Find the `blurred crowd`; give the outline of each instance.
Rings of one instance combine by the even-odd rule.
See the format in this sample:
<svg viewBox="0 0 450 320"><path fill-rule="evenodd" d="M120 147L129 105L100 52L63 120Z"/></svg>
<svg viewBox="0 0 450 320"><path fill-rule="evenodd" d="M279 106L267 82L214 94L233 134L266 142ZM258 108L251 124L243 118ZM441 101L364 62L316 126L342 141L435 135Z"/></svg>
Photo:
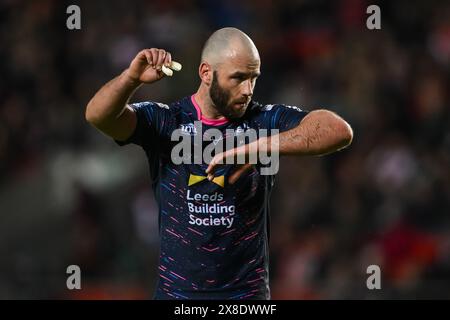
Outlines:
<svg viewBox="0 0 450 320"><path fill-rule="evenodd" d="M381 30L369 30L366 26L368 0L317 1L222 0L172 1L108 1L4 0L0 5L0 298L93 298L150 298L155 285L158 243L157 207L150 188L148 169L144 153L135 146L120 147L86 123L84 113L87 102L102 85L123 71L142 48L161 47L171 52L174 59L184 64L182 72L138 91L131 101L153 100L168 103L195 92L199 83L197 72L202 44L213 31L224 26L236 26L251 36L260 52L262 65L254 97L258 102L296 105L308 110L327 108L343 116L354 128L354 141L349 149L325 157L283 158L272 198L271 267L272 299L349 299L450 298L450 97L449 93L450 45L450 4L444 1L411 2L406 0L378 2L381 9ZM66 290L66 268L74 263L82 269L82 291ZM81 9L81 30L68 30L66 7L76 3ZM366 285L369 265L379 265L382 277L380 290L369 290Z"/></svg>

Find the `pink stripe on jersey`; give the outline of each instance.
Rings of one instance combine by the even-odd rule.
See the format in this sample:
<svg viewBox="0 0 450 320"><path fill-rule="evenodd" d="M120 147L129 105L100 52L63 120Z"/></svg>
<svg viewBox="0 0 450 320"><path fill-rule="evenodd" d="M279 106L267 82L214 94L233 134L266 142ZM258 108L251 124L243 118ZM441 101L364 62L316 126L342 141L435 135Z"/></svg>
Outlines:
<svg viewBox="0 0 450 320"><path fill-rule="evenodd" d="M207 125L217 126L222 125L228 123L228 121L226 118L220 119L210 119L206 118L202 115L201 110L198 104L195 99L195 95L193 94L191 97L192 104L193 104L197 112L197 118L203 123Z"/></svg>

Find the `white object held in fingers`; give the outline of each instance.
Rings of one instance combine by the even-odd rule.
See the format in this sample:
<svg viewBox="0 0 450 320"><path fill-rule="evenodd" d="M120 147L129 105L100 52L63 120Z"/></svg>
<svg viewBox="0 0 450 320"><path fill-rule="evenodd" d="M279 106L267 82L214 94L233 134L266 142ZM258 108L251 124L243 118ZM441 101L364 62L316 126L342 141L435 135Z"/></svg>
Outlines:
<svg viewBox="0 0 450 320"><path fill-rule="evenodd" d="M182 69L182 65L179 63L175 61L172 61L171 64L170 68L175 71L180 71Z"/></svg>
<svg viewBox="0 0 450 320"><path fill-rule="evenodd" d="M170 68L163 65L161 71L167 76L172 76L173 74L173 70L178 71L180 71L182 67L183 66L179 63L174 61L172 61L170 67Z"/></svg>
<svg viewBox="0 0 450 320"><path fill-rule="evenodd" d="M173 75L173 71L169 68L164 65L163 64L161 71L167 76L171 76Z"/></svg>

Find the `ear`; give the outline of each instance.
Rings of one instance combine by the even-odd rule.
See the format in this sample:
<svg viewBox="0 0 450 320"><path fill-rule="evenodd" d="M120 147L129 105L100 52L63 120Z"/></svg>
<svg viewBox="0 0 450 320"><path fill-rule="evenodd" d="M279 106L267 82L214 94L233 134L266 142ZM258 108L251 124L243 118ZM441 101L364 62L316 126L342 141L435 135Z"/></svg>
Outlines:
<svg viewBox="0 0 450 320"><path fill-rule="evenodd" d="M199 67L199 75L202 81L203 82L207 85L209 86L211 84L213 71L212 70L211 66L207 63L206 62L202 62Z"/></svg>

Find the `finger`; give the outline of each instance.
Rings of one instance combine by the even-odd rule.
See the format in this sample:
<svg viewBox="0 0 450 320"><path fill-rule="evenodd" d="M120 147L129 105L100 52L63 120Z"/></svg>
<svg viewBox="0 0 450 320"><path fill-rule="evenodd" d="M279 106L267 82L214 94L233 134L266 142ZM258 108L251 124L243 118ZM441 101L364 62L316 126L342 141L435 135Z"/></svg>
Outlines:
<svg viewBox="0 0 450 320"><path fill-rule="evenodd" d="M229 184L234 184L244 173L253 168L253 165L251 164L247 164L240 166L229 178Z"/></svg>
<svg viewBox="0 0 450 320"><path fill-rule="evenodd" d="M166 52L166 56L164 61L164 65L169 68L171 67L172 61L171 53L170 52Z"/></svg>
<svg viewBox="0 0 450 320"><path fill-rule="evenodd" d="M209 175L209 174L213 174L216 164L214 161L214 158L209 165L205 172Z"/></svg>
<svg viewBox="0 0 450 320"><path fill-rule="evenodd" d="M206 172L207 176L208 179L211 180L214 178L214 174L215 170L218 165L220 161L219 159L221 159L220 155L215 155L217 156L214 156L205 172Z"/></svg>
<svg viewBox="0 0 450 320"><path fill-rule="evenodd" d="M166 51L162 49L159 49L158 52L158 57L156 63L156 69L160 72L164 63L164 61L166 57Z"/></svg>
<svg viewBox="0 0 450 320"><path fill-rule="evenodd" d="M159 53L158 49L154 48L153 48L149 50L151 52L152 58L152 65L153 69L156 69L157 65L157 64Z"/></svg>
<svg viewBox="0 0 450 320"><path fill-rule="evenodd" d="M153 59L151 50L144 50L143 52L145 56L147 63L151 66L153 66Z"/></svg>
<svg viewBox="0 0 450 320"><path fill-rule="evenodd" d="M171 62L172 62L171 58L171 54L168 52L166 52L166 57L165 55L164 63L162 66L162 72L167 76L172 76L173 74L173 72L171 68L170 70Z"/></svg>

